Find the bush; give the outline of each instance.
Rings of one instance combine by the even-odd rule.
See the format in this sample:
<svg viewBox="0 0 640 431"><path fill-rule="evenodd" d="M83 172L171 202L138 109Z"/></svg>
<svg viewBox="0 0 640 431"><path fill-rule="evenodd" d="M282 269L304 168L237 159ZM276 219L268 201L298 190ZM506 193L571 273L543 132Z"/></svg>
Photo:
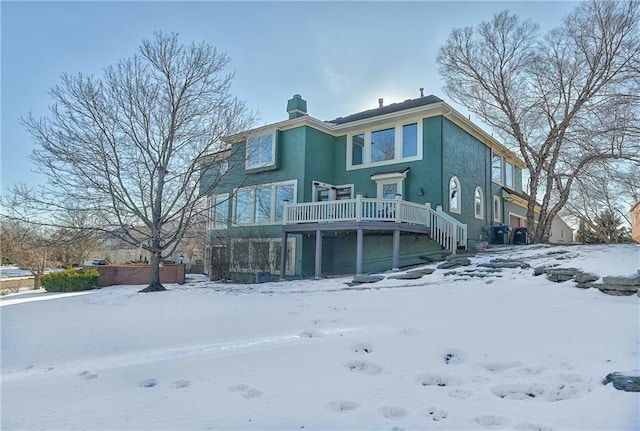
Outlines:
<svg viewBox="0 0 640 431"><path fill-rule="evenodd" d="M90 290L99 288L98 283L99 272L94 269L78 269L69 269L61 271L42 275L40 280L43 288L48 292L66 292Z"/></svg>

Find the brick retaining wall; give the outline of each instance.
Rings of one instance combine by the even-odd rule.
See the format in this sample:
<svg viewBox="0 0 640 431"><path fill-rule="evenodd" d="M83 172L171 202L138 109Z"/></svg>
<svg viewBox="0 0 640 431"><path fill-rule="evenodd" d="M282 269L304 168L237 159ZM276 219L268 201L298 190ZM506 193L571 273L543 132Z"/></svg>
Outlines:
<svg viewBox="0 0 640 431"><path fill-rule="evenodd" d="M150 265L107 265L103 266L92 266L87 268L96 269L100 274L98 282L100 287L115 285L143 285L149 283L150 273ZM180 284L185 284L185 264L180 264L170 265L164 264L160 266L160 283L166 284L175 283Z"/></svg>

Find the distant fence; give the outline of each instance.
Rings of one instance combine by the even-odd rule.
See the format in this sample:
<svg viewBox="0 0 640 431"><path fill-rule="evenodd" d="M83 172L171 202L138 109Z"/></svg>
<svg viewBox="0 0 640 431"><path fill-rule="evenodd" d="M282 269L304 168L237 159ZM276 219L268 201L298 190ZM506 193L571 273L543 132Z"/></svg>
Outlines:
<svg viewBox="0 0 640 431"><path fill-rule="evenodd" d="M98 281L100 287L115 285L140 285L149 283L150 275L150 265L116 265L92 266L86 268L97 269L100 275ZM185 264L164 264L160 266L160 282L170 284L170 283L185 284Z"/></svg>

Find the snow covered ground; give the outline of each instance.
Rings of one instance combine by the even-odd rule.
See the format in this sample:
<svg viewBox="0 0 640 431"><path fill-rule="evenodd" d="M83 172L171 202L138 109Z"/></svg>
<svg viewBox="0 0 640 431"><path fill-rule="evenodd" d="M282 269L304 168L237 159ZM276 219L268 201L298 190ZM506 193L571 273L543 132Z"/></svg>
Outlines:
<svg viewBox="0 0 640 431"><path fill-rule="evenodd" d="M183 286L169 285L167 293L137 294L141 286L117 286L73 294L26 293L6 296L0 300L2 329L2 430L394 430L471 430L494 429L525 430L628 430L640 428L638 393L625 393L601 382L608 372L638 369L640 298L608 296L595 289L577 289L574 282L557 284L533 275L533 269L507 269L483 277L462 277L462 270L438 270L417 280L388 279L370 285L346 286L351 277L247 285L219 284L193 279ZM532 267L554 263L603 275L632 276L640 267L640 246L622 246L522 247L492 251L472 258L473 266L498 257L525 257Z"/></svg>

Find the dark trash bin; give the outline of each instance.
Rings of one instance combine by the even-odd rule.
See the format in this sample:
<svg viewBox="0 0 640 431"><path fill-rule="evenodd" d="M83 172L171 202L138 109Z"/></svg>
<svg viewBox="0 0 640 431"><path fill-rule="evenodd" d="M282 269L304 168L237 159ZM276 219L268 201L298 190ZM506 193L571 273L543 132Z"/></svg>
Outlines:
<svg viewBox="0 0 640 431"><path fill-rule="evenodd" d="M522 245L527 244L527 228L525 227L519 227L514 230L513 244L517 244Z"/></svg>
<svg viewBox="0 0 640 431"><path fill-rule="evenodd" d="M502 225L493 225L493 244L508 244L509 236L508 225L500 224Z"/></svg>

